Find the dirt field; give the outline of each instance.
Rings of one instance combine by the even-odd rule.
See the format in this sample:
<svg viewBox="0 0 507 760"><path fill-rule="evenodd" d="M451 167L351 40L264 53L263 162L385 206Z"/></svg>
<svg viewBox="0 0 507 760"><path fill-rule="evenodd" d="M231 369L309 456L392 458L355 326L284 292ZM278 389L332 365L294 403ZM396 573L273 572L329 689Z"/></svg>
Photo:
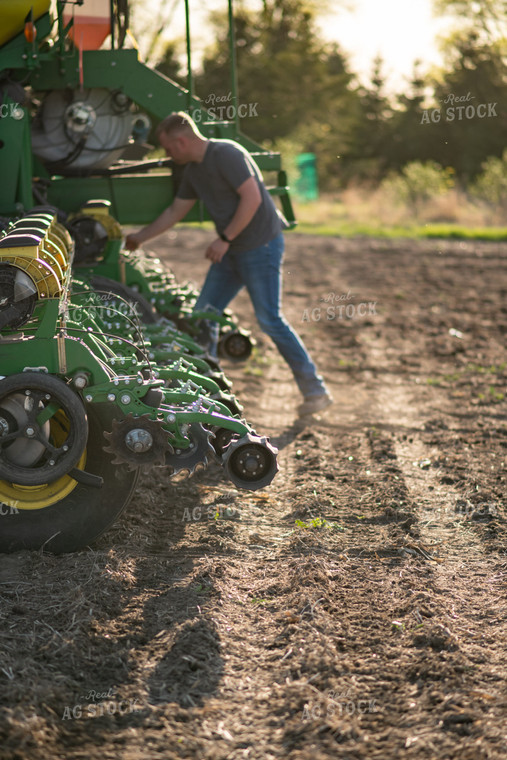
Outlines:
<svg viewBox="0 0 507 760"><path fill-rule="evenodd" d="M506 406L507 245L460 242L327 239L288 233L284 293L286 315L303 337L337 400L334 406L303 424L295 415L299 397L290 373L270 342L258 333L247 296L239 295L234 311L258 339L257 351L245 366L223 363L250 423L279 447L280 470L270 487L257 492L240 491L224 480L217 464L176 483L157 468L144 476L126 513L92 550L62 557L24 552L0 560L0 760L97 759L316 760L322 758L504 760L507 756L507 683L504 663L507 628L506 482L507 418ZM206 266L202 254L210 232L182 229L152 247L169 260L179 279L200 283Z"/></svg>

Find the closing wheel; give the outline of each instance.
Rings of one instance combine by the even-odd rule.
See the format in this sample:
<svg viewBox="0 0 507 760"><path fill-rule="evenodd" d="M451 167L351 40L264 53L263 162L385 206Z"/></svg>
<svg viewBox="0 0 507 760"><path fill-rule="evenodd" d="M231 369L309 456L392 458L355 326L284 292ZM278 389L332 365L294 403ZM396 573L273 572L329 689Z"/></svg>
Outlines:
<svg viewBox="0 0 507 760"><path fill-rule="evenodd" d="M146 467L157 465L163 465L165 461L164 457L167 452L172 453L173 449L169 442L170 434L165 430L161 421L149 419L147 414L136 417L131 413L121 420L113 420L112 432L104 431L104 436L110 444L104 447L104 451L116 455L113 464L127 464L131 470L141 466Z"/></svg>
<svg viewBox="0 0 507 760"><path fill-rule="evenodd" d="M126 507L134 490L138 477L138 470L132 472L126 465L116 466L112 464L112 456L103 451L103 430L111 425L111 420L99 418L96 411L90 408L88 412L89 431L86 446L73 471L76 477L80 477L79 469L83 474L83 483L67 474L50 484L28 486L0 480L0 552L11 552L23 550L37 550L41 548L48 552L59 553L76 551L89 545L108 529ZM64 428L69 422L62 418L61 424Z"/></svg>
<svg viewBox="0 0 507 760"><path fill-rule="evenodd" d="M216 458L215 451L212 445L213 432L204 428L200 423L191 423L188 428L185 434L190 442L188 447L179 449L175 447L172 453L166 453L165 458L165 465L171 468L171 476L183 471L187 471L189 475L193 474L198 466L206 467L210 461Z"/></svg>
<svg viewBox="0 0 507 760"><path fill-rule="evenodd" d="M220 356L233 360L246 360L251 354L253 346L253 341L247 334L241 331L233 331L223 335L220 339L218 345L218 352Z"/></svg>
<svg viewBox="0 0 507 760"><path fill-rule="evenodd" d="M212 396L212 398L217 400L227 408L232 416L241 418L244 410L241 404L237 400L234 396L228 393L218 393Z"/></svg>
<svg viewBox="0 0 507 760"><path fill-rule="evenodd" d="M278 450L270 444L267 438L261 438L249 432L247 435L231 442L226 449L223 456L223 463L225 474L237 487L249 490L257 490L271 483L279 468L276 457Z"/></svg>
<svg viewBox="0 0 507 760"><path fill-rule="evenodd" d="M214 436L212 443L213 447L218 458L222 459L225 452L232 440L239 436L232 430L225 428L213 428Z"/></svg>

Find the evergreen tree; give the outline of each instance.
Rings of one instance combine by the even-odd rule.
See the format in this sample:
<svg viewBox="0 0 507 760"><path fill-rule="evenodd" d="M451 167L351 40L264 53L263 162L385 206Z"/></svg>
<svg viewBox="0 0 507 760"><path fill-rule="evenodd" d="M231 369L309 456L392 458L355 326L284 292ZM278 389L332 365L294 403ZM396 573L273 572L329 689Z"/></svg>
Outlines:
<svg viewBox="0 0 507 760"><path fill-rule="evenodd" d="M385 91L385 78L382 71L383 61L381 57L377 56L373 63L370 86L361 86L357 91L359 102L352 143L344 158L344 164L347 168L347 174L360 182L367 182L375 184L384 176L388 163L387 158L391 136L391 123L393 116L393 111L391 103Z"/></svg>
<svg viewBox="0 0 507 760"><path fill-rule="evenodd" d="M455 36L447 44L448 67L434 84L435 107L440 111L440 121L426 128L433 136L432 150L434 159L444 166L453 166L461 183L466 184L476 176L488 156L501 156L504 149L507 124L507 63L498 44L481 42L481 35L472 30Z"/></svg>
<svg viewBox="0 0 507 760"><path fill-rule="evenodd" d="M421 72L422 62L417 60L414 64L412 76L408 84L407 92L402 94L397 97L390 124L390 138L386 152L386 163L390 170L398 171L407 164L414 161L424 162L433 158L432 139L430 132L424 128L424 102L426 98L425 91L428 85L426 76Z"/></svg>
<svg viewBox="0 0 507 760"><path fill-rule="evenodd" d="M301 0L265 0L261 11L253 11L243 7L236 9L235 28L239 90L241 103L250 104L249 115L242 123L242 129L254 139L265 142L272 142L291 133L301 125L319 118L328 111L331 100L339 100L346 92L351 79L345 59L336 45L327 45L318 39L313 8ZM228 31L224 17L213 13L212 23L216 40L204 56L202 73L196 77L196 90L205 102L225 96L230 90Z"/></svg>

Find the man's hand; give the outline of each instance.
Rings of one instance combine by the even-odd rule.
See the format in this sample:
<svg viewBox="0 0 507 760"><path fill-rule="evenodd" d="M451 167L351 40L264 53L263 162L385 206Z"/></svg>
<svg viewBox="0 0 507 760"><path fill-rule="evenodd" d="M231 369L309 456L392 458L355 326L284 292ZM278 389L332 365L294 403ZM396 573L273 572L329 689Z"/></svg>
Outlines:
<svg viewBox="0 0 507 760"><path fill-rule="evenodd" d="M171 206L164 211L151 223L137 232L127 235L125 242L125 247L129 250L135 250L141 245L151 239L161 234L174 226L177 222L181 221L192 208L197 200L193 199L182 199L175 197Z"/></svg>
<svg viewBox="0 0 507 760"><path fill-rule="evenodd" d="M205 258L210 259L214 263L219 263L227 251L230 244L218 237L207 249L205 254Z"/></svg>
<svg viewBox="0 0 507 760"><path fill-rule="evenodd" d="M125 241L125 248L132 251L137 249L143 242L138 233L131 233L126 236Z"/></svg>

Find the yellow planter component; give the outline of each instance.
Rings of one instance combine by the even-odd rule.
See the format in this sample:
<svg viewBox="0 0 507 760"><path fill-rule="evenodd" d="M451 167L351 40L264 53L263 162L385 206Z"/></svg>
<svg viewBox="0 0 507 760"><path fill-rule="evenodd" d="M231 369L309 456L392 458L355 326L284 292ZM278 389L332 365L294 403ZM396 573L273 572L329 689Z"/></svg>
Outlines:
<svg viewBox="0 0 507 760"><path fill-rule="evenodd" d="M0 262L5 262L24 271L35 284L39 298L51 298L60 296L65 286L66 277L69 273L73 249L73 243L67 231L57 221L53 215L40 213L25 217L15 223L0 241Z"/></svg>
<svg viewBox="0 0 507 760"><path fill-rule="evenodd" d="M110 204L102 206L85 206L80 209L78 213L68 216L71 218L82 215L89 216L99 222L104 228L107 233L109 239L121 239L123 235L122 227L119 223L110 213L109 208Z"/></svg>
<svg viewBox="0 0 507 760"><path fill-rule="evenodd" d="M44 235L44 239L41 240L41 246L40 251L45 251L51 253L58 262L63 273L67 272L71 259L71 253L73 249L73 242L67 230L57 222L56 218L34 215L28 217L33 224L33 229L29 227L19 228L19 235L24 234ZM11 233L18 233L18 229L15 224Z"/></svg>
<svg viewBox="0 0 507 760"><path fill-rule="evenodd" d="M63 500L68 494L72 492L77 485L75 480L66 474L53 483L37 486L24 486L10 483L0 480L0 502L10 507L21 510L35 510L44 508ZM85 452L76 467L83 470L86 458Z"/></svg>
<svg viewBox="0 0 507 760"><path fill-rule="evenodd" d="M74 252L74 243L67 229L57 221L55 217L51 226L50 236L51 240L56 243L63 252L64 250L67 261L67 265L69 265Z"/></svg>
<svg viewBox="0 0 507 760"><path fill-rule="evenodd" d="M24 271L33 281L37 289L39 298L58 297L61 293L63 286L59 279L57 274L47 262L39 258L30 255L31 251L28 250L27 255L23 255L25 249L13 249L12 254L6 254L9 249L2 249L0 256L0 262L7 263Z"/></svg>
<svg viewBox="0 0 507 760"><path fill-rule="evenodd" d="M49 11L50 7L50 0L0 0L0 46L18 34L23 31L25 19L33 6L33 21L37 20L40 16Z"/></svg>

